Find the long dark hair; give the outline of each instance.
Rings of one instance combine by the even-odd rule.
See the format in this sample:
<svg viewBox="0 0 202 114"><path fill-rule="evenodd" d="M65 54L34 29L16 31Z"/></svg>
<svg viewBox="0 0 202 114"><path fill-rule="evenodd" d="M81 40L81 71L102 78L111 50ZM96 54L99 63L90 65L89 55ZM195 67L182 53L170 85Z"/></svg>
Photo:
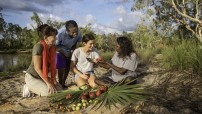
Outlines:
<svg viewBox="0 0 202 114"><path fill-rule="evenodd" d="M128 57L129 56L130 58L131 53L136 53L136 52L133 47L132 43L130 39L124 36L120 37L118 37L117 40L118 45L120 45L120 52L118 53L119 57L124 58Z"/></svg>
<svg viewBox="0 0 202 114"><path fill-rule="evenodd" d="M45 36L45 38L49 36L53 36L58 34L58 33L57 29L54 28L50 26L45 26L41 32L43 33L41 33L44 38Z"/></svg>
<svg viewBox="0 0 202 114"><path fill-rule="evenodd" d="M38 37L39 36L40 38L44 38L43 37L42 33L45 27L50 26L47 24L43 24L41 25L37 28Z"/></svg>

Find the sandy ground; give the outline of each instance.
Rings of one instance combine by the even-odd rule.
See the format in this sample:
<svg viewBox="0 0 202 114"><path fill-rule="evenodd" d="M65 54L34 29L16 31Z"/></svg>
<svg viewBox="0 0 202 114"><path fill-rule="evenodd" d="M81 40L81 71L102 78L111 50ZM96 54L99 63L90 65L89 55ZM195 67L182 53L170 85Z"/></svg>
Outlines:
<svg viewBox="0 0 202 114"><path fill-rule="evenodd" d="M59 114L64 113L60 111L55 109L56 108L51 108L48 106L50 101L47 97L41 97L37 96L28 98L23 98L22 95L22 89L24 82L24 73L20 72L22 73L17 73L13 75L5 76L1 76L0 79L0 114L27 114ZM94 111L96 110L89 110L88 108L84 110L71 112L71 114L121 114L125 108L131 108L126 106L121 106L118 108L112 107L112 109L110 110L104 108ZM143 69L139 68L141 69L138 70L144 73L149 73L146 75L142 76L138 78L138 83L141 83L145 85L149 85L153 83L156 78L156 76L154 72L158 72L160 70L157 68L151 68L143 67ZM172 114L170 113L172 112L165 108L161 107L156 110L155 112L153 109L152 113L157 114L163 113L166 114ZM98 74L96 75L101 75L107 71L101 68L98 68L94 71ZM188 110L185 114L189 114L193 113ZM150 108L155 109L155 106L151 106Z"/></svg>
<svg viewBox="0 0 202 114"><path fill-rule="evenodd" d="M41 97L37 96L28 98L23 98L22 95L22 88L25 82L24 81L24 74L25 73L21 72L13 75L3 76L0 77L0 114L3 113L9 114L16 113L20 113L28 114L26 113L38 114L51 113L55 114L56 113L62 113L62 112L52 108L49 108L49 99L46 97ZM110 110L103 108L99 110L95 110L97 111L87 109L85 110L72 112L72 114L86 113L89 114L103 114L101 113L108 114L118 114L124 107L125 106L120 106L118 109L114 107ZM96 71L97 75L100 75L108 71L105 71L107 70L101 68L97 68ZM71 89L75 89L77 87L73 86L72 85Z"/></svg>

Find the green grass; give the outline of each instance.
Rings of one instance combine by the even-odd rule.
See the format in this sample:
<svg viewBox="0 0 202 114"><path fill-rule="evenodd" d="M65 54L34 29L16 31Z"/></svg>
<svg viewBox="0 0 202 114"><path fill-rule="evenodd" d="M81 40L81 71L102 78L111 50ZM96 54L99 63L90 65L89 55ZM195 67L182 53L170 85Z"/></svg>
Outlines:
<svg viewBox="0 0 202 114"><path fill-rule="evenodd" d="M162 64L164 64L164 67L168 69L183 70L187 70L191 69L197 74L201 74L202 70L202 49L200 48L200 44L199 44L193 40L182 40L179 44L175 43L175 45L170 45L172 46L167 47L162 50L163 58Z"/></svg>
<svg viewBox="0 0 202 114"><path fill-rule="evenodd" d="M145 48L143 49L136 49L138 55L138 59L139 63L149 64L152 60L155 55L159 53L159 49L157 48Z"/></svg>

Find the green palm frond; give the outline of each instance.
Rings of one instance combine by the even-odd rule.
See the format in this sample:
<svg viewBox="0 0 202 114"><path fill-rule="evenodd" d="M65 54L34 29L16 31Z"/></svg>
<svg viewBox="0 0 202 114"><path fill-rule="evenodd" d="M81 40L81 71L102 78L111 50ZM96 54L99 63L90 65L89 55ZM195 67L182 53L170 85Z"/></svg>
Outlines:
<svg viewBox="0 0 202 114"><path fill-rule="evenodd" d="M83 92L85 90L75 90L77 91L73 90L67 90L63 91L53 94L50 95L51 102L54 103L60 102L70 104L78 101L79 99L79 98ZM66 97L67 94L71 94L72 97L71 98L67 100Z"/></svg>
<svg viewBox="0 0 202 114"><path fill-rule="evenodd" d="M104 93L98 98L99 100L100 101L91 108L94 108L96 110L105 106L105 107L110 109L112 105L116 107L118 107L117 104L124 105L126 105L130 103L135 101L136 100L143 100L150 94L145 93L145 91L141 84L129 85L128 86L126 82L125 85L123 82L119 82L113 85L109 86L108 91Z"/></svg>
<svg viewBox="0 0 202 114"><path fill-rule="evenodd" d="M105 107L109 109L111 109L111 106L114 106L118 108L118 105L127 105L136 100L144 100L149 94L145 92L145 90L142 86L141 84L127 85L131 82L126 83L123 81L122 81L115 84L109 86L107 91L104 92L94 99L93 100L98 102L90 105L92 105L91 109L92 108L96 110L100 108ZM80 89L76 90L68 90L62 91L58 93L54 94L50 96L52 102L55 103L59 102L64 103L68 105L71 105L72 103L77 104L75 103L81 102L81 98L82 94L86 91L90 93L91 92L95 92L100 88L93 88L95 89L90 88L89 89L83 90ZM71 94L71 98L67 99L66 96L69 94ZM88 99L89 101L89 98Z"/></svg>

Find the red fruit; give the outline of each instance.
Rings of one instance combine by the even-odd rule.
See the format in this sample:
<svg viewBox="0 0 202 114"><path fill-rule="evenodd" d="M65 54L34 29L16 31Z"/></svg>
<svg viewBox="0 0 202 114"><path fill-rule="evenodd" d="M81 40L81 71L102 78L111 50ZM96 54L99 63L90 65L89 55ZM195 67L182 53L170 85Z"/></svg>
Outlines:
<svg viewBox="0 0 202 114"><path fill-rule="evenodd" d="M102 92L106 92L107 91L107 87L102 85L101 87L100 85L100 89Z"/></svg>
<svg viewBox="0 0 202 114"><path fill-rule="evenodd" d="M70 108L68 108L67 111L70 112L73 110Z"/></svg>
<svg viewBox="0 0 202 114"><path fill-rule="evenodd" d="M90 92L89 95L90 98L93 99L96 97L96 96L94 92Z"/></svg>
<svg viewBox="0 0 202 114"><path fill-rule="evenodd" d="M96 96L100 96L102 92L101 90L97 90L96 92Z"/></svg>
<svg viewBox="0 0 202 114"><path fill-rule="evenodd" d="M100 59L98 58L95 60L99 62Z"/></svg>
<svg viewBox="0 0 202 114"><path fill-rule="evenodd" d="M103 62L104 61L104 57L101 56L95 60L99 61L97 62Z"/></svg>
<svg viewBox="0 0 202 114"><path fill-rule="evenodd" d="M82 93L82 95L87 96L89 95L89 93L85 91L85 92Z"/></svg>
<svg viewBox="0 0 202 114"><path fill-rule="evenodd" d="M100 58L100 61L104 61L104 57L102 55Z"/></svg>
<svg viewBox="0 0 202 114"><path fill-rule="evenodd" d="M66 99L70 99L71 98L71 94L67 94L66 97Z"/></svg>
<svg viewBox="0 0 202 114"><path fill-rule="evenodd" d="M82 99L86 100L87 98L87 96L83 95L82 94L81 99Z"/></svg>

